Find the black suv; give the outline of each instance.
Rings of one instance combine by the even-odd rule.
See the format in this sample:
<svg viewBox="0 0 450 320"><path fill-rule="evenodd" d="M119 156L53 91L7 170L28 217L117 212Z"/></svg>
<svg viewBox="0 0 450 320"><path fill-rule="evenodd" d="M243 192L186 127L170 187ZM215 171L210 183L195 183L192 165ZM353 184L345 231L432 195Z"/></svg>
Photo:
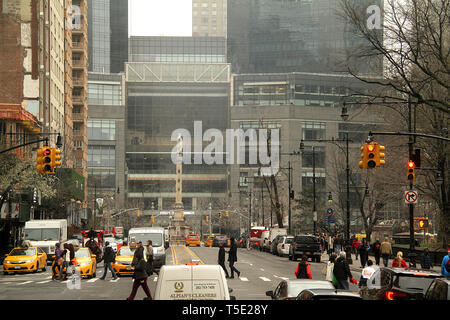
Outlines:
<svg viewBox="0 0 450 320"><path fill-rule="evenodd" d="M367 286L362 287L360 291L361 297L365 300L420 300L424 299L424 296L434 279L441 277L440 273L430 270L387 267L380 267L368 281Z"/></svg>
<svg viewBox="0 0 450 320"><path fill-rule="evenodd" d="M296 261L298 257L306 256L316 262L320 262L322 253L319 239L317 237L310 235L298 235L294 237L294 238L290 246L289 253L289 260L293 260Z"/></svg>

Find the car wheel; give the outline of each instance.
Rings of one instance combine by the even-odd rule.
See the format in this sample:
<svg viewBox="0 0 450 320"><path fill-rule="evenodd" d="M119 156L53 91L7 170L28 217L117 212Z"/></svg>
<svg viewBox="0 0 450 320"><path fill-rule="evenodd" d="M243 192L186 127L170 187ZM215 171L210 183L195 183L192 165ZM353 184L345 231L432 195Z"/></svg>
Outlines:
<svg viewBox="0 0 450 320"><path fill-rule="evenodd" d="M321 257L317 257L316 261L319 263L321 262Z"/></svg>
<svg viewBox="0 0 450 320"><path fill-rule="evenodd" d="M44 265L42 269L43 272L46 272L46 263L44 263Z"/></svg>
<svg viewBox="0 0 450 320"><path fill-rule="evenodd" d="M297 256L296 258L295 253L292 257L293 262L294 261L297 261Z"/></svg>
<svg viewBox="0 0 450 320"><path fill-rule="evenodd" d="M8 275L9 273L5 271L3 273L4 275Z"/></svg>
<svg viewBox="0 0 450 320"><path fill-rule="evenodd" d="M37 273L39 269L39 262L36 262L36 269L32 271L34 272L32 273Z"/></svg>

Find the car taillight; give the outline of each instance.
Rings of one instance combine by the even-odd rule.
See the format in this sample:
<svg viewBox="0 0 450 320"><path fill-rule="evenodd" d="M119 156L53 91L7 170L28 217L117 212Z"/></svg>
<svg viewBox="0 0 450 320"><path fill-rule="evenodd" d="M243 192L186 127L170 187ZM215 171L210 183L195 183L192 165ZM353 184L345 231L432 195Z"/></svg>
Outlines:
<svg viewBox="0 0 450 320"><path fill-rule="evenodd" d="M298 244L296 244L295 246L296 250L298 248Z"/></svg>
<svg viewBox="0 0 450 320"><path fill-rule="evenodd" d="M282 249L285 249L285 245L283 243L282 245Z"/></svg>
<svg viewBox="0 0 450 320"><path fill-rule="evenodd" d="M387 300L395 300L395 298L402 297L407 297L407 294L399 292L393 291L388 291L387 290L386 295Z"/></svg>

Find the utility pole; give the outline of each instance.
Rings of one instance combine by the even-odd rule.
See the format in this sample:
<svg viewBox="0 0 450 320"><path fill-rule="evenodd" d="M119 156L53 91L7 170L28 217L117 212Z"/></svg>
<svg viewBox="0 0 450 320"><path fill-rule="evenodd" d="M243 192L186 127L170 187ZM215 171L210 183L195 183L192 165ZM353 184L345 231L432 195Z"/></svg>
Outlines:
<svg viewBox="0 0 450 320"><path fill-rule="evenodd" d="M414 252L415 250L414 226L414 204L409 203L409 213L410 235L410 252L409 256L410 260L410 267L416 267L416 261L415 263L416 256ZM411 98L412 97L408 96L408 132L412 133L412 117ZM411 160L413 156L413 147L414 141L413 136L409 136L408 147L409 145L409 160ZM410 179L410 190L413 190L413 179Z"/></svg>

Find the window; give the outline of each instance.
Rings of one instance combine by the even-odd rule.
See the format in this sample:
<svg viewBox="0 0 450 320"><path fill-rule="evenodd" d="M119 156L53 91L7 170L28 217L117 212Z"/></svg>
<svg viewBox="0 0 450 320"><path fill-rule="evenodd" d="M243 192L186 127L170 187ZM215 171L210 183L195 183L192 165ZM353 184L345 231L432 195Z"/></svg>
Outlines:
<svg viewBox="0 0 450 320"><path fill-rule="evenodd" d="M96 146L88 145L88 166L93 167L115 167L115 146Z"/></svg>
<svg viewBox="0 0 450 320"><path fill-rule="evenodd" d="M303 140L310 140L325 139L326 135L326 123L322 122L302 122L302 126Z"/></svg>
<svg viewBox="0 0 450 320"><path fill-rule="evenodd" d="M88 139L91 140L115 140L115 125L116 125L114 120L89 120L88 123Z"/></svg>
<svg viewBox="0 0 450 320"><path fill-rule="evenodd" d="M248 172L240 172L239 186L242 187L248 187Z"/></svg>
<svg viewBox="0 0 450 320"><path fill-rule="evenodd" d="M121 86L118 84L99 84L89 83L88 99L88 103L95 105L121 105Z"/></svg>
<svg viewBox="0 0 450 320"><path fill-rule="evenodd" d="M302 167L305 168L312 168L314 164L316 168L325 168L325 148L323 147L314 147L314 155L312 147L306 147L305 145L305 149L302 155Z"/></svg>

